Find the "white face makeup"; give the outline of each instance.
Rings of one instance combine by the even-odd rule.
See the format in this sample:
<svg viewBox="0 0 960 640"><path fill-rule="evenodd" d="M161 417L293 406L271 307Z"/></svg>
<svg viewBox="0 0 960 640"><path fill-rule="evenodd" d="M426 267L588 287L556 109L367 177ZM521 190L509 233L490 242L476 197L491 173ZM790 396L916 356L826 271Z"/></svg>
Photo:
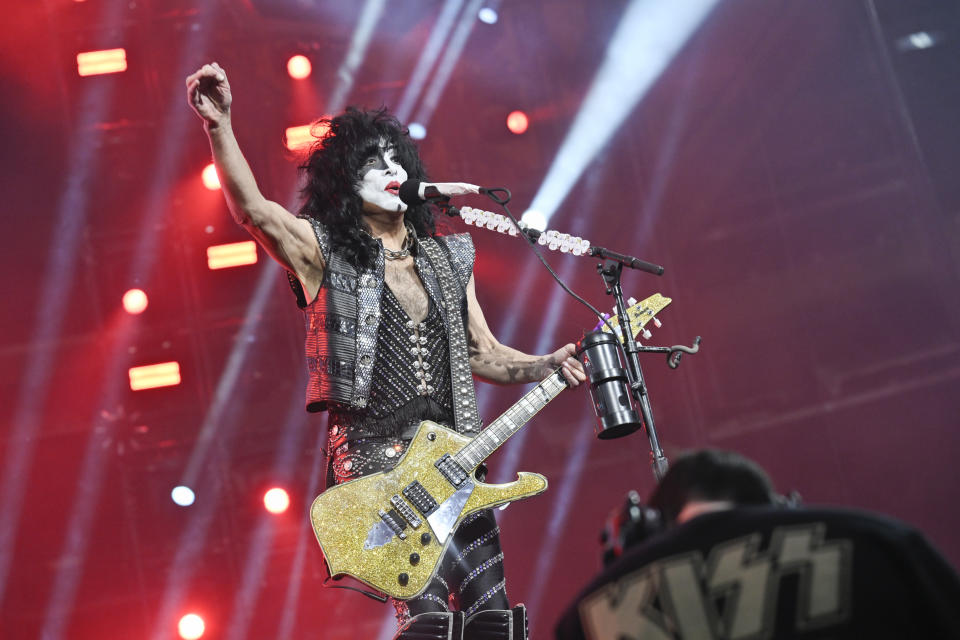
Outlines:
<svg viewBox="0 0 960 640"><path fill-rule="evenodd" d="M366 160L360 171L360 178L355 187L355 191L363 201L363 211L371 213L378 213L382 212L401 213L406 211L407 205L401 201L398 194L400 185L407 179L407 173L396 160L395 151L382 145L372 154Z"/></svg>

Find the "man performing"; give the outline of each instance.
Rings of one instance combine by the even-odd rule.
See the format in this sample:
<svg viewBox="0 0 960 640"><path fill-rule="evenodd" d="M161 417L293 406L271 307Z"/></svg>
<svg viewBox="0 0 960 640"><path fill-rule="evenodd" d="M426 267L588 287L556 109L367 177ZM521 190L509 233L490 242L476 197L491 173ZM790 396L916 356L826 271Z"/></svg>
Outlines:
<svg viewBox="0 0 960 640"><path fill-rule="evenodd" d="M305 173L304 201L297 217L262 195L233 135L230 112L232 98L226 74L217 63L205 65L186 79L188 102L203 121L230 213L289 273L306 321L306 353L308 366L307 411L329 411L327 486L394 467L420 422L429 419L470 435L480 431L471 373L493 384L538 382L559 367L570 386L586 379L571 343L546 356L531 356L500 344L488 328L476 296L473 274L474 249L468 233L437 237L432 213L427 204L409 206L398 198L399 186L407 179L425 180L425 170L407 130L384 110L366 112L353 109L324 122L330 131L315 143L301 170ZM452 604L468 616L479 611L508 609L498 531L492 512L485 511L461 524L437 575L423 594L408 601L393 600L401 626L418 614L447 611Z"/></svg>

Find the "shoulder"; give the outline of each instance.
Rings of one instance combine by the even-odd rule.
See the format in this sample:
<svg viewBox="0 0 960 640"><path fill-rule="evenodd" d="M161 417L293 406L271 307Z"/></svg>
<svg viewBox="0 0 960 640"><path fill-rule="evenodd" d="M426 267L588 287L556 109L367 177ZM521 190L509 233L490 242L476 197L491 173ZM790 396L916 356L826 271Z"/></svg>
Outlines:
<svg viewBox="0 0 960 640"><path fill-rule="evenodd" d="M476 257L475 248L470 233L461 233L434 237L436 241L447 250L456 265L462 268L464 267L471 271Z"/></svg>
<svg viewBox="0 0 960 640"><path fill-rule="evenodd" d="M473 256L475 252L472 236L466 232L455 234L436 236L435 240L448 249L453 255L459 252Z"/></svg>

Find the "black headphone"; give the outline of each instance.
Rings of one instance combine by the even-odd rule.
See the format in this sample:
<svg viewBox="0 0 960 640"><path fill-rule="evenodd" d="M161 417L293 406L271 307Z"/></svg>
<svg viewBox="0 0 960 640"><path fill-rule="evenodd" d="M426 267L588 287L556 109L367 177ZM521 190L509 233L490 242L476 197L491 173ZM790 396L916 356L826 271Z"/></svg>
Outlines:
<svg viewBox="0 0 960 640"><path fill-rule="evenodd" d="M652 536L668 529L670 525L661 511L643 503L637 491L631 489L626 495L624 503L610 511L600 535L602 565L606 567L623 555L624 551L645 541ZM795 489L785 495L776 493L772 495L770 504L781 508L794 509L802 506L802 497Z"/></svg>

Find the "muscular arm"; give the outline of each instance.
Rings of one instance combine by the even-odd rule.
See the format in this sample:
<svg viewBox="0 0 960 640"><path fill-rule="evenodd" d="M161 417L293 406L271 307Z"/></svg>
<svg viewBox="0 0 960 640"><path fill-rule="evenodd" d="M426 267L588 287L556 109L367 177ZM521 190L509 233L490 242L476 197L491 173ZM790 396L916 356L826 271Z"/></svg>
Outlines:
<svg viewBox="0 0 960 640"><path fill-rule="evenodd" d="M576 386L586 378L581 365L574 357L574 344L565 345L553 353L540 356L529 355L502 344L495 338L486 323L483 313L476 296L474 279L471 275L467 290L468 314L468 344L472 371L477 377L496 384L504 384L538 382L559 367L570 386Z"/></svg>
<svg viewBox="0 0 960 640"><path fill-rule="evenodd" d="M296 274L304 285L311 299L319 288L323 272L323 258L309 222L296 217L279 204L264 197L233 133L230 116L232 98L225 72L214 62L203 67L186 79L189 104L202 119L209 139L214 162L229 209L236 222L244 227L264 248L279 263Z"/></svg>

